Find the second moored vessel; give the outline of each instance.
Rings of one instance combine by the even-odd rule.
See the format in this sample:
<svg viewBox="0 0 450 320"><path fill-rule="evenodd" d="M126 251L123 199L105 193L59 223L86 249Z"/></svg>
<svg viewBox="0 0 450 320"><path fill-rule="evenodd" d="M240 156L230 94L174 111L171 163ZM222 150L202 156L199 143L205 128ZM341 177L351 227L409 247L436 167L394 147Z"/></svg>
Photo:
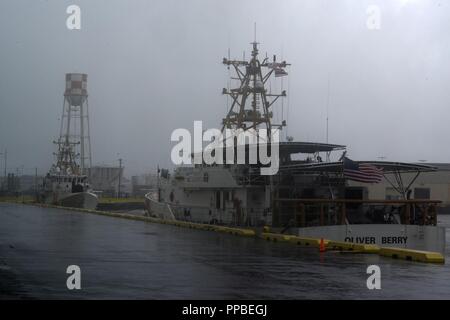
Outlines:
<svg viewBox="0 0 450 320"><path fill-rule="evenodd" d="M58 141L54 142L57 146L56 161L45 177L43 183L43 189L40 196L40 200L45 203L50 204L71 207L91 209L95 209L98 203L98 196L92 192L86 170L87 165L91 166L88 107L87 100L87 74L80 74L72 73L66 75L66 89L64 94L63 113L61 119L60 135Z"/></svg>

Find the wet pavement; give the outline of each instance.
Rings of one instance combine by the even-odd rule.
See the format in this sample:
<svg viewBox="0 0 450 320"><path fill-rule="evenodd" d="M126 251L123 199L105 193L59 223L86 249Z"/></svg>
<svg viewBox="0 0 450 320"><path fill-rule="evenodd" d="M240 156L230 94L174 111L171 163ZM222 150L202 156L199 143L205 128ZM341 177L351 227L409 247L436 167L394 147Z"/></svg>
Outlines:
<svg viewBox="0 0 450 320"><path fill-rule="evenodd" d="M437 265L395 260L374 255L328 252L321 254L315 249L266 242L258 239L237 237L225 234L195 230L63 210L12 204L0 203L0 299L241 299L393 299L398 298L415 299L419 298L450 299L450 229L447 229L446 265ZM81 290L68 290L66 286L66 268L70 265L78 265L81 269ZM368 290L366 284L367 277L366 268L373 263L381 267L381 290ZM450 228L450 216L439 216L438 221Z"/></svg>

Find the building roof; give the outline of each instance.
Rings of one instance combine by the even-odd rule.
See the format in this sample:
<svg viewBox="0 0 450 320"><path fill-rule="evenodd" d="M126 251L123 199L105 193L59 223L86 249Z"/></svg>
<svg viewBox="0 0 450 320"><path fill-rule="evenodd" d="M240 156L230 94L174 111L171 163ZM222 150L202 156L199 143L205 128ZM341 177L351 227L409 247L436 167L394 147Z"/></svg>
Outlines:
<svg viewBox="0 0 450 320"><path fill-rule="evenodd" d="M325 143L307 142L281 142L279 145L280 149L280 153L287 153L291 154L298 153L308 153L325 152L329 152L339 150L343 150L347 147L343 145L329 144Z"/></svg>
<svg viewBox="0 0 450 320"><path fill-rule="evenodd" d="M426 164L434 167L437 168L438 171L450 171L450 163L428 163Z"/></svg>

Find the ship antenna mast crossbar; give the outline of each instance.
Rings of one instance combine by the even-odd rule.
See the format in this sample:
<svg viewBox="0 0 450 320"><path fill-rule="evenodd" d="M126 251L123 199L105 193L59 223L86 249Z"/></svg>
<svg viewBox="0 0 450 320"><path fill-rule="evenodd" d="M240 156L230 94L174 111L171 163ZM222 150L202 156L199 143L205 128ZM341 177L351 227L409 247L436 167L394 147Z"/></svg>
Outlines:
<svg viewBox="0 0 450 320"><path fill-rule="evenodd" d="M231 78L240 81L239 87L228 90L224 87L222 93L232 97L232 103L227 115L223 120L222 132L226 129L243 129L243 130L256 129L262 125L267 129L269 141L271 140L271 131L272 127L278 127L280 130L285 124L285 120L280 124L272 124L273 113L271 109L274 103L281 97L287 96L285 90L278 94L268 93L264 86L274 72L276 77L287 75L287 72L283 69L290 65L285 61L277 63L275 54L271 63L266 57L261 63L258 58L258 42L255 41L251 43L253 48L250 61L242 60L232 60L223 57L223 64L234 68L237 77ZM269 70L263 75L262 68L266 68ZM249 100L251 100L249 109L246 105Z"/></svg>
<svg viewBox="0 0 450 320"><path fill-rule="evenodd" d="M70 169L70 172L74 174L79 174L79 168L75 162L75 158L79 156L79 154L75 154L74 149L75 146L80 144L80 142L72 142L67 139L67 137L60 137L59 141L53 141L54 144L58 145L58 152L53 154L55 154L57 158L56 165L59 169L65 170Z"/></svg>

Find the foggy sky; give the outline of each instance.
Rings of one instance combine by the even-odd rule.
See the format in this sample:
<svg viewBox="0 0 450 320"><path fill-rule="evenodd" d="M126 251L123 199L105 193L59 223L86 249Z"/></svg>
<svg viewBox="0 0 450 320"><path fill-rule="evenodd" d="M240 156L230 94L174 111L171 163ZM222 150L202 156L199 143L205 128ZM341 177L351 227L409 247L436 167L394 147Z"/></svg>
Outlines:
<svg viewBox="0 0 450 320"><path fill-rule="evenodd" d="M88 73L88 83L93 164L118 165L118 158L123 157L127 175L142 173L158 166L170 167L171 133L175 128L193 129L193 120L202 120L208 128L218 128L227 110L226 97L221 95L222 88L227 86L228 70L220 63L230 47L232 58L241 58L244 50L249 57L255 21L261 56L276 54L291 63L288 79L282 81L289 98L283 102L284 114L288 114L288 132L295 140L325 142L328 87L329 80L329 143L346 144L350 158L357 160L377 160L381 155L392 161L407 161L450 162L450 2L418 0L283 0L279 1L243 0L216 1L212 0L103 0L42 1L1 0L0 8L0 152L8 147L8 166L11 171L20 165L25 167L24 173L32 173L36 167L44 174L52 164L55 147L52 142L58 135L65 83L64 74L70 72ZM66 9L71 3L81 6L81 30L67 30L66 25ZM368 30L366 9L373 3L381 8L381 30Z"/></svg>

